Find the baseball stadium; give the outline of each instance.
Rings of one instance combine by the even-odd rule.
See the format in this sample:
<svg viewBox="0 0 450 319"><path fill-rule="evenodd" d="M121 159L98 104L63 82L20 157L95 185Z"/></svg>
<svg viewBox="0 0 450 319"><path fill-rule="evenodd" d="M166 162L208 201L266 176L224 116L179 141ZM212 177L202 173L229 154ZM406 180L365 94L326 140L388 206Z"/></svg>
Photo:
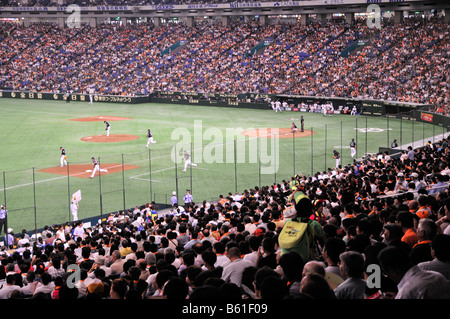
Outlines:
<svg viewBox="0 0 450 319"><path fill-rule="evenodd" d="M2 136L0 143L0 260L0 299L211 299L222 300L409 299L450 299L449 98L449 42L450 2L376 0L242 1L0 0L0 112ZM274 315L276 309L258 308L258 315Z"/></svg>

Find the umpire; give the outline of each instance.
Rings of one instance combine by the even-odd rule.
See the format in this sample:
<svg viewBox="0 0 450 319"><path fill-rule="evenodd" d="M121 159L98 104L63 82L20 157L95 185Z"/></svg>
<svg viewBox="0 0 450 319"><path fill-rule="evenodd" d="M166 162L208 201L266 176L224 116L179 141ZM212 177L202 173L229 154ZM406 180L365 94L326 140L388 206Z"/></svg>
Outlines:
<svg viewBox="0 0 450 319"><path fill-rule="evenodd" d="M7 233L7 216L8 212L5 206L6 205L2 205L0 211L0 234L3 228L5 233L6 235Z"/></svg>

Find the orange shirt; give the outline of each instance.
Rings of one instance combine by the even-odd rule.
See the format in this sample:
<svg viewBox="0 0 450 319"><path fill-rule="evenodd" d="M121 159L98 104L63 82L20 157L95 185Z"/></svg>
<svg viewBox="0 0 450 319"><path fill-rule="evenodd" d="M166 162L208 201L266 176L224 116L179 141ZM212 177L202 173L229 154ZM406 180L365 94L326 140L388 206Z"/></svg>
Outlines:
<svg viewBox="0 0 450 319"><path fill-rule="evenodd" d="M422 219L424 218L428 218L429 214L429 211L427 207L425 206L423 206L419 208L416 213L417 216Z"/></svg>
<svg viewBox="0 0 450 319"><path fill-rule="evenodd" d="M406 243L411 247L412 247L418 242L418 238L416 232L412 229L407 229L403 236L401 240L402 241Z"/></svg>

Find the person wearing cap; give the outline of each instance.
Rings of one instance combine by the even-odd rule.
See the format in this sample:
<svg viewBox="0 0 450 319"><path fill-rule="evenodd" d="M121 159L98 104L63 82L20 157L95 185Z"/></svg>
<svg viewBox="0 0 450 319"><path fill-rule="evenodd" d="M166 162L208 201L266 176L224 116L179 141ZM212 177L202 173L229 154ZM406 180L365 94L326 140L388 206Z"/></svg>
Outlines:
<svg viewBox="0 0 450 319"><path fill-rule="evenodd" d="M66 162L67 156L66 158L66 153L65 149L61 146L60 148L61 152L60 159L60 167L67 166L67 160Z"/></svg>
<svg viewBox="0 0 450 319"><path fill-rule="evenodd" d="M350 148L351 156L352 160L356 154L356 143L353 137L350 143Z"/></svg>
<svg viewBox="0 0 450 319"><path fill-rule="evenodd" d="M281 255L289 251L293 251L299 254L305 262L306 262L314 258L316 245L312 244L317 242L322 246L325 235L325 233L319 222L310 218L313 213L313 206L310 198L300 191L297 191L288 196L288 201L293 204L294 208L290 207L282 212L287 220L283 228L287 226L287 221L297 221L305 223L308 223L307 231L297 246L289 249L281 248Z"/></svg>
<svg viewBox="0 0 450 319"><path fill-rule="evenodd" d="M189 191L187 188L186 193L183 197L183 200L185 204L189 204L193 201L193 197L191 193L190 195L190 189Z"/></svg>
<svg viewBox="0 0 450 319"><path fill-rule="evenodd" d="M146 146L148 149L149 144L152 143L157 143L153 138L152 134L150 129L148 129L147 134L147 142Z"/></svg>
<svg viewBox="0 0 450 319"><path fill-rule="evenodd" d="M5 205L2 205L0 209L0 235L2 231L3 228L6 235L7 233L7 218L8 212Z"/></svg>
<svg viewBox="0 0 450 319"><path fill-rule="evenodd" d="M333 157L335 160L335 167L338 168L340 164L340 156L339 152L338 152L335 150L333 150Z"/></svg>
<svg viewBox="0 0 450 319"><path fill-rule="evenodd" d="M109 136L110 134L110 126L109 122L105 121L103 122L106 124L106 128L104 129L108 132L106 132L106 136Z"/></svg>
<svg viewBox="0 0 450 319"><path fill-rule="evenodd" d="M402 192L407 190L408 188L408 184L404 178L404 174L401 172L400 171L397 175L397 179L394 190L396 192Z"/></svg>
<svg viewBox="0 0 450 319"><path fill-rule="evenodd" d="M398 139L394 139L394 140L391 145L391 148L395 148L398 147L397 140Z"/></svg>
<svg viewBox="0 0 450 319"><path fill-rule="evenodd" d="M96 172L98 171L108 173L108 170L106 169L101 169L99 164L95 157L91 157L92 162L93 164L93 168L92 173L90 177L91 178L93 178L94 177Z"/></svg>
<svg viewBox="0 0 450 319"><path fill-rule="evenodd" d="M175 204L178 204L178 200L176 194L176 193L174 190L172 193L171 202L172 206L175 206Z"/></svg>
<svg viewBox="0 0 450 319"><path fill-rule="evenodd" d="M183 160L185 161L183 172L185 172L187 168L188 165L196 167L197 165L198 164L192 163L191 159L191 155L186 151L188 150L184 150Z"/></svg>

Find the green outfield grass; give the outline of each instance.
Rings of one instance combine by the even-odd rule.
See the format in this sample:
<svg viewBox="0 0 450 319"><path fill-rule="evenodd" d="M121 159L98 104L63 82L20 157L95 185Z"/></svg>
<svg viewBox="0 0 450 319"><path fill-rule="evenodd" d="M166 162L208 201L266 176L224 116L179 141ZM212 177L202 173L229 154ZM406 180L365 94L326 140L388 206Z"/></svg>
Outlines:
<svg viewBox="0 0 450 319"><path fill-rule="evenodd" d="M28 230L71 220L69 207L70 195L80 189L83 194L78 215L80 219L100 215L105 217L110 212L143 204L152 200L162 203L169 201L172 191L178 190L180 204L186 189L191 189L196 201L217 199L218 195L282 181L300 173L308 175L334 167L333 148L342 153L342 165L351 163L349 144L353 137L358 141L357 155L358 159L367 152L374 153L381 147L388 146L394 138L405 144L442 133L442 128L422 123L374 117L352 117L348 115L324 116L320 114L289 112L276 113L270 110L262 110L168 104L150 104L130 105L97 103L90 105L86 102L43 101L10 99L0 99L0 111L2 138L0 142L0 202L6 202L9 212L8 226L18 232L24 228ZM225 138L228 129L289 128L293 120L300 127L299 118L302 114L305 119L305 129L315 132L312 136L293 139L274 139ZM111 122L111 134L124 134L139 135L139 139L127 142L109 143L89 143L79 140L86 136L106 134L104 122L78 122L69 120L88 116L115 116L133 118L128 120ZM70 166L77 164L90 164L91 156L100 157L101 164L112 163L136 165L136 169L126 170L91 179L70 176ZM251 146L260 146L266 143L269 149L275 144L277 151L274 156L276 171L261 175L268 165L259 158L261 151L255 156ZM44 168L59 166L60 146L66 149L69 163L68 172L70 177L40 172ZM183 163L174 163L173 156L177 142L177 158L181 158L183 148L191 151L198 166L182 173ZM150 128L157 143L146 148L146 131ZM177 134L184 131L192 137L181 140ZM238 151L239 162L234 163L234 142ZM201 124L200 136L198 129L194 128L194 123Z"/></svg>

